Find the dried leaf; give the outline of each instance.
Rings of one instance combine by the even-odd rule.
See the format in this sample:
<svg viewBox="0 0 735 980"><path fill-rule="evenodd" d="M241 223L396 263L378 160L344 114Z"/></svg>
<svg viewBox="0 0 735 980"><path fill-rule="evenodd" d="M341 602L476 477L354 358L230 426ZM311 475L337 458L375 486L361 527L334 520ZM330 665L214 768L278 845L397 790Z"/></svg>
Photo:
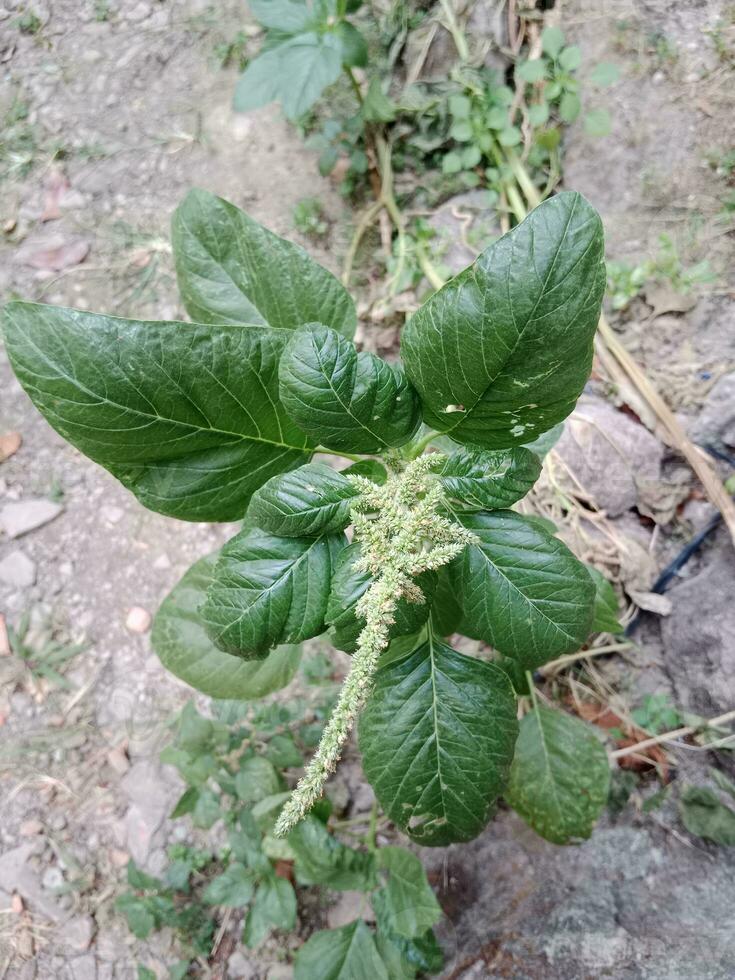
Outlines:
<svg viewBox="0 0 735 980"><path fill-rule="evenodd" d="M635 745L649 737L647 733L638 727L630 725L613 711L610 707L589 702L578 702L571 698L566 702L581 718L605 730L617 730L622 734L614 740L617 748L625 748ZM663 783L668 783L669 771L668 759L662 746L654 744L634 755L624 756L617 760L620 768L638 771L645 771L653 766L657 768ZM645 758L651 761L646 763Z"/></svg>
<svg viewBox="0 0 735 980"><path fill-rule="evenodd" d="M44 241L29 242L17 252L18 261L32 268L44 271L60 271L79 264L87 257L90 249L90 244L87 240L79 238L68 238L62 235L48 236Z"/></svg>
<svg viewBox="0 0 735 980"><path fill-rule="evenodd" d="M672 611L672 600L667 596L657 593L647 591L629 590L628 594L640 609L662 616L668 616Z"/></svg>
<svg viewBox="0 0 735 980"><path fill-rule="evenodd" d="M62 214L60 207L60 202L64 195L70 188L70 184L62 169L58 167L51 167L48 172L44 181L44 209L40 218L41 223L60 218Z"/></svg>

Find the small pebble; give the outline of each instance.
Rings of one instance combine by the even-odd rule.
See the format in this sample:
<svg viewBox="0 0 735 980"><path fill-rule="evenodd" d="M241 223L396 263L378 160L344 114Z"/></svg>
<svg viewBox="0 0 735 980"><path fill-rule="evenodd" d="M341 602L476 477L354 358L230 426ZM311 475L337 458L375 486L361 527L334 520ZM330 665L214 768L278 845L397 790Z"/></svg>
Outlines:
<svg viewBox="0 0 735 980"><path fill-rule="evenodd" d="M143 634L149 630L151 623L151 616L149 612L141 607L131 607L127 614L125 625L129 632L139 634Z"/></svg>

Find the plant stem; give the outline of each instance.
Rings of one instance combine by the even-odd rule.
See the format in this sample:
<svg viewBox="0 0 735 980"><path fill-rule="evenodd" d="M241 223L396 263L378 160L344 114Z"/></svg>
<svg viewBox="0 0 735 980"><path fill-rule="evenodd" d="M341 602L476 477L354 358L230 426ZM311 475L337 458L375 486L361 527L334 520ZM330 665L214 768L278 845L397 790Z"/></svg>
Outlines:
<svg viewBox="0 0 735 980"><path fill-rule="evenodd" d="M364 458L363 456L341 451L335 451L318 445L313 451L315 453L327 454L345 458L357 462L361 462Z"/></svg>
<svg viewBox="0 0 735 980"><path fill-rule="evenodd" d="M347 66L344 66L344 70L348 77L359 104L361 108L364 103L364 98L358 81L351 67Z"/></svg>
<svg viewBox="0 0 735 980"><path fill-rule="evenodd" d="M366 845L370 851L375 852L377 848L376 841L378 810L377 799L373 801L370 816L369 827L366 839Z"/></svg>
<svg viewBox="0 0 735 980"><path fill-rule="evenodd" d="M505 155L516 179L527 200L529 209L532 209L541 203L541 195L529 175L528 172L515 152L512 148L505 148Z"/></svg>
<svg viewBox="0 0 735 980"><path fill-rule="evenodd" d="M612 759L617 759L631 755L646 749L681 737L698 733L709 728L715 728L735 720L735 711L730 711L698 726L686 726L648 738L634 745L624 747L609 754Z"/></svg>
<svg viewBox="0 0 735 980"><path fill-rule="evenodd" d="M446 26L452 36L453 40L461 61L465 64L469 59L469 52L466 38L458 23L450 0L440 0L441 6L444 12L446 19Z"/></svg>
<svg viewBox="0 0 735 980"><path fill-rule="evenodd" d="M412 447L412 458L416 458L420 456L433 440L439 433L433 430L431 430L428 434L421 439L419 441L416 445Z"/></svg>
<svg viewBox="0 0 735 980"><path fill-rule="evenodd" d="M433 264L422 245L417 244L416 251L420 267L431 286L436 290L441 289L445 281Z"/></svg>
<svg viewBox="0 0 735 980"><path fill-rule="evenodd" d="M525 675L529 689L532 705L532 709L537 712L538 709L538 703L535 685L532 672L526 670Z"/></svg>
<svg viewBox="0 0 735 980"><path fill-rule="evenodd" d="M343 265L342 280L343 285L348 286L356 254L362 239L367 230L377 217L383 207L383 201L380 199L376 201L365 210L357 224Z"/></svg>

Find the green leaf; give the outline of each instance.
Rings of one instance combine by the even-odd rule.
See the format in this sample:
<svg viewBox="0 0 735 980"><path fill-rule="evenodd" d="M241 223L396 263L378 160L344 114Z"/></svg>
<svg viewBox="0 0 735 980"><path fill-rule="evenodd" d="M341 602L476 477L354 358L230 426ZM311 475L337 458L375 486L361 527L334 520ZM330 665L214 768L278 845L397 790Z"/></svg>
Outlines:
<svg viewBox="0 0 735 980"><path fill-rule="evenodd" d="M213 879L206 888L202 896L204 903L212 905L220 905L237 908L246 906L251 902L254 892L254 877L252 872L239 862L232 862L223 873Z"/></svg>
<svg viewBox="0 0 735 980"><path fill-rule="evenodd" d="M402 659L414 652L417 648L425 643L427 635L427 629L424 627L413 633L403 636L399 636L390 641L389 645L381 654L379 660L379 667L383 667Z"/></svg>
<svg viewBox="0 0 735 980"><path fill-rule="evenodd" d="M344 845L331 835L323 823L313 816L307 816L289 833L288 842L296 856L295 868L297 880L304 885L316 884L339 890L351 890L368 891L376 886L375 859L371 853L358 851Z"/></svg>
<svg viewBox="0 0 735 980"><path fill-rule="evenodd" d="M438 577L437 586L433 596L430 614L433 628L438 635L446 637L460 629L462 617L462 607L453 584L449 566L443 566L438 571Z"/></svg>
<svg viewBox="0 0 735 980"><path fill-rule="evenodd" d="M507 508L527 494L540 475L542 465L540 458L526 448L516 447L505 451L490 451L462 449L449 455L440 473L441 482L449 496L459 500L463 503L489 510Z"/></svg>
<svg viewBox="0 0 735 980"><path fill-rule="evenodd" d="M269 533L288 537L317 535L342 530L350 523L350 510L352 501L359 493L351 482L325 463L313 462L287 474L281 474L271 479L256 492L251 500L247 515L248 522Z"/></svg>
<svg viewBox="0 0 735 980"><path fill-rule="evenodd" d="M413 980L418 975L440 973L444 964L444 958L440 947L432 930L428 931L424 936L410 940L382 929L378 918L379 931L376 940L378 950L386 966L390 980Z"/></svg>
<svg viewBox="0 0 735 980"><path fill-rule="evenodd" d="M137 964L137 980L157 980L157 976L155 972L149 968L144 966L145 965Z"/></svg>
<svg viewBox="0 0 735 980"><path fill-rule="evenodd" d="M382 485L387 482L388 474L384 465L376 459L364 459L352 464L341 471L342 476L353 475L359 475L371 480L378 485Z"/></svg>
<svg viewBox="0 0 735 980"><path fill-rule="evenodd" d="M585 130L588 135L595 137L602 137L608 135L611 131L612 125L610 113L607 109L602 108L589 111L584 118Z"/></svg>
<svg viewBox="0 0 735 980"><path fill-rule="evenodd" d="M210 829L223 815L221 804L220 797L212 791L208 789L200 789L194 806L191 813L191 819L194 826L203 829Z"/></svg>
<svg viewBox="0 0 735 980"><path fill-rule="evenodd" d="M717 844L728 846L735 845L735 811L721 803L714 790L708 787L687 786L683 791L680 802L680 812L684 825L689 832L698 837L712 841Z"/></svg>
<svg viewBox="0 0 735 980"><path fill-rule="evenodd" d="M499 133L498 140L501 145L507 147L512 147L518 145L522 139L521 130L514 126L508 126Z"/></svg>
<svg viewBox="0 0 735 980"><path fill-rule="evenodd" d="M735 783L731 780L720 770L710 767L709 771L712 778L718 788L729 794L731 797L735 798Z"/></svg>
<svg viewBox="0 0 735 980"><path fill-rule="evenodd" d="M347 542L343 535L325 535L315 538L284 538L271 535L257 528L245 528L225 545L220 554L201 614L207 633L218 647L248 659L263 658L269 649L281 643L297 643L318 635L325 630L324 620L334 563Z"/></svg>
<svg viewBox="0 0 735 980"><path fill-rule="evenodd" d="M247 67L237 83L233 103L235 111L246 112L274 101L280 101L287 119L295 120L313 106L327 87L339 78L342 68L342 42L336 34L329 32L319 34L308 32L296 36L259 54Z"/></svg>
<svg viewBox="0 0 735 980"><path fill-rule="evenodd" d="M156 919L152 912L148 909L146 901L130 894L119 896L115 903L116 908L125 916L128 926L133 935L140 939L146 939L156 926Z"/></svg>
<svg viewBox="0 0 735 980"><path fill-rule="evenodd" d="M577 70L581 66L582 60L581 49L576 45L572 45L563 49L559 56L559 63L564 70L570 72Z"/></svg>
<svg viewBox="0 0 735 980"><path fill-rule="evenodd" d="M543 460L546 456L559 440L564 430L564 423L563 421L537 436L534 440L525 444L525 448L529 449L537 455Z"/></svg>
<svg viewBox="0 0 735 980"><path fill-rule="evenodd" d="M610 781L610 768L605 748L589 726L561 711L538 705L522 719L508 786L505 797L510 806L544 839L557 844L567 844L588 838L607 801Z"/></svg>
<svg viewBox="0 0 735 980"><path fill-rule="evenodd" d="M282 781L272 762L261 756L250 756L242 761L240 768L235 776L235 789L238 799L245 803L255 803L282 791L283 787Z"/></svg>
<svg viewBox="0 0 735 980"><path fill-rule="evenodd" d="M442 169L443 173L449 175L457 173L462 170L462 160L460 155L455 152L449 152L444 155L442 159Z"/></svg>
<svg viewBox="0 0 735 980"><path fill-rule="evenodd" d="M581 110L581 101L577 93L565 92L559 104L559 115L562 121L569 124L575 121L578 117Z"/></svg>
<svg viewBox="0 0 735 980"><path fill-rule="evenodd" d="M368 60L368 48L365 39L359 30L348 22L342 21L336 25L335 29L342 46L342 61L345 66L363 68L367 66Z"/></svg>
<svg viewBox="0 0 735 980"><path fill-rule="evenodd" d="M152 644L164 667L179 678L210 697L248 700L261 698L288 685L296 673L301 657L301 648L297 646L280 646L261 661L249 662L219 650L207 635L199 612L212 580L218 552L197 561L167 596L155 617L151 637Z"/></svg>
<svg viewBox="0 0 735 980"><path fill-rule="evenodd" d="M547 121L549 117L549 108L547 103L543 102L529 106L528 113L529 121L533 127L543 126Z"/></svg>
<svg viewBox="0 0 735 980"><path fill-rule="evenodd" d="M368 453L379 452L388 447L398 447L409 441L420 424L420 409L416 393L405 377L402 369L366 352L358 353L353 344L328 327L313 325L294 334L283 355L280 367L280 393L282 401L291 418L303 429L329 449Z"/></svg>
<svg viewBox="0 0 735 980"><path fill-rule="evenodd" d="M282 769L300 766L303 764L303 758L294 741L293 737L289 734L278 734L270 739L265 750L268 759L278 768Z"/></svg>
<svg viewBox="0 0 735 980"><path fill-rule="evenodd" d="M384 964L376 948L372 933L362 919L338 929L317 931L299 950L294 959L294 980L390 980Z"/></svg>
<svg viewBox="0 0 735 980"><path fill-rule="evenodd" d="M576 559L565 545L551 534L510 510L491 513L462 513L457 515L463 525L477 536L477 544L469 544L450 567L456 592L463 597L463 631L474 638L483 640L514 660L524 669L533 669L554 658L578 649L591 632L595 587L584 565Z"/></svg>
<svg viewBox="0 0 735 980"><path fill-rule="evenodd" d="M225 521L241 519L253 492L271 476L307 461L312 452L307 437L289 420L278 399L277 370L287 334L256 327L211 326L176 322L145 322L27 303L9 303L5 308L5 344L16 375L40 412L66 440L112 473L149 509L186 520Z"/></svg>
<svg viewBox="0 0 735 980"><path fill-rule="evenodd" d="M450 134L451 138L459 142L469 142L473 137L473 128L470 120L458 119L453 124L450 130Z"/></svg>
<svg viewBox="0 0 735 980"><path fill-rule="evenodd" d="M133 888L137 890L150 891L157 891L161 889L163 883L158 879L149 875L138 868L132 859L128 861L126 868L126 876L128 884Z"/></svg>
<svg viewBox="0 0 735 980"><path fill-rule="evenodd" d="M277 31L283 34L296 34L306 31L314 19L312 9L301 2L294 2L294 0L249 0L248 5L253 16L261 26Z"/></svg>
<svg viewBox="0 0 735 980"><path fill-rule="evenodd" d="M616 64L607 62L600 62L595 67L590 74L590 83L598 87L606 87L615 83L620 77L620 69Z"/></svg>
<svg viewBox="0 0 735 980"><path fill-rule="evenodd" d="M254 872L262 874L270 871L270 863L263 852L261 832L251 809L241 809L238 820L239 826L230 830L229 837L230 848L235 859L246 866Z"/></svg>
<svg viewBox="0 0 735 980"><path fill-rule="evenodd" d="M464 168L469 169L475 167L480 163L482 156L480 149L477 145L472 145L465 148L462 152L462 163Z"/></svg>
<svg viewBox="0 0 735 980"><path fill-rule="evenodd" d="M188 787L181 796L170 815L172 819L176 819L192 812L196 805L199 795L199 790L195 787Z"/></svg>
<svg viewBox="0 0 735 980"><path fill-rule="evenodd" d="M381 908L381 915L390 923L392 932L410 939L422 936L442 918L442 911L429 884L422 864L418 857L402 847L381 847L378 853L378 866L389 872L388 884L374 895L372 900L374 908L378 904Z"/></svg>
<svg viewBox="0 0 735 980"><path fill-rule="evenodd" d="M547 27L542 31L541 38L543 51L552 58L556 59L563 47L565 39L563 31L557 27Z"/></svg>
<svg viewBox="0 0 735 980"><path fill-rule="evenodd" d="M471 100L467 96L460 94L454 94L449 97L448 102L449 111L455 119L469 119L472 107Z"/></svg>
<svg viewBox="0 0 735 980"><path fill-rule="evenodd" d="M370 572L356 570L355 565L360 555L360 545L355 541L341 552L335 564L325 618L329 628L330 641L339 649L349 653L355 652L359 635L365 624L364 619L357 616L355 607L358 601L367 590L372 580ZM430 600L437 580L436 573L432 571L417 576L416 583L423 591L428 601L423 603L410 603L404 597L399 602L394 616L395 620L389 631L391 638L413 633L427 621L430 611Z"/></svg>
<svg viewBox="0 0 735 980"><path fill-rule="evenodd" d="M427 425L450 435L457 442L495 450L528 443L570 414L588 376L592 357L592 343L605 287L602 226L598 215L579 194L564 191L539 206L522 222L488 248L475 263L440 289L412 316L402 334L402 354L408 376L420 394Z"/></svg>
<svg viewBox="0 0 735 980"><path fill-rule="evenodd" d="M257 947L273 929L291 930L295 925L297 909L296 898L292 885L284 878L271 875L263 880L259 886L249 910L243 932L243 940L249 948Z"/></svg>
<svg viewBox="0 0 735 980"><path fill-rule="evenodd" d="M372 76L361 109L362 115L366 122L385 123L391 122L396 118L397 110L396 104L385 94L379 76Z"/></svg>
<svg viewBox="0 0 735 980"><path fill-rule="evenodd" d="M354 303L345 289L331 273L316 262L300 247L272 233L231 203L204 190L191 190L175 211L172 223L172 241L179 287L185 307L192 318L205 323L255 324L292 331L306 322L320 321L348 337L353 335L356 323ZM269 397L260 391L261 400Z"/></svg>
<svg viewBox="0 0 735 980"><path fill-rule="evenodd" d="M612 585L597 569L590 565L585 565L587 571L595 585L595 595L592 628L592 632L608 632L614 634L623 633L623 628L618 619L618 598Z"/></svg>
<svg viewBox="0 0 735 980"><path fill-rule="evenodd" d="M544 77L546 64L545 60L541 58L525 61L518 64L515 71L517 76L529 83L535 83L541 81Z"/></svg>
<svg viewBox="0 0 735 980"><path fill-rule="evenodd" d="M387 815L418 844L439 846L472 839L482 830L507 782L517 731L515 698L508 678L499 667L458 653L432 636L426 644L409 657L378 671L372 694L359 720L359 742L365 773Z"/></svg>

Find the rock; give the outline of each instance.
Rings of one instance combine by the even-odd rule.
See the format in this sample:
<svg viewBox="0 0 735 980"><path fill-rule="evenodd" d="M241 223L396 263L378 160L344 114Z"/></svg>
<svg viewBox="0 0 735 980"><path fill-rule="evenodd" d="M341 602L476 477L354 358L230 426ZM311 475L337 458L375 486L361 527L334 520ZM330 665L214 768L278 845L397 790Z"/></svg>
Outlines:
<svg viewBox="0 0 735 980"><path fill-rule="evenodd" d="M124 510L119 507L108 505L102 507L101 510L102 515L107 522L114 525L118 523L124 516Z"/></svg>
<svg viewBox="0 0 735 980"><path fill-rule="evenodd" d="M28 499L21 501L6 504L0 511L0 526L10 538L16 538L28 532L36 529L48 523L57 517L64 510L61 505L45 499Z"/></svg>
<svg viewBox="0 0 735 980"><path fill-rule="evenodd" d="M20 264L25 265L45 273L52 272L58 272L77 265L83 262L89 253L91 245L88 240L78 237L69 237L61 233L30 237L16 252L16 261Z"/></svg>
<svg viewBox="0 0 735 980"><path fill-rule="evenodd" d="M107 752L107 764L119 775L124 775L130 768L130 762L123 748L117 747Z"/></svg>
<svg viewBox="0 0 735 980"><path fill-rule="evenodd" d="M731 542L723 537L722 543L704 554L704 568L692 577L681 581L666 592L672 603L672 612L661 624L666 668L674 684L678 703L693 712L708 716L732 709L735 686L735 604L733 600L733 583L735 579L735 557Z"/></svg>
<svg viewBox="0 0 735 980"><path fill-rule="evenodd" d="M702 444L712 444L716 446L721 443L728 447L735 448L735 372L722 376L710 390L702 407L700 414L690 427L690 433L693 440Z"/></svg>
<svg viewBox="0 0 735 980"><path fill-rule="evenodd" d="M127 20L133 23L139 23L146 19L151 15L152 11L151 5L143 0L141 2L137 3L129 12L126 17Z"/></svg>
<svg viewBox="0 0 735 980"><path fill-rule="evenodd" d="M36 582L36 565L23 551L16 549L5 556L0 562L0 581L16 588L28 588Z"/></svg>
<svg viewBox="0 0 735 980"><path fill-rule="evenodd" d="M148 760L135 763L120 782L121 788L132 802L125 817L126 848L137 864L145 864L150 854L154 836L168 815L173 805L176 792L165 782L161 767L153 762Z"/></svg>
<svg viewBox="0 0 735 980"><path fill-rule="evenodd" d="M15 454L20 447L22 442L22 438L20 433L16 431L0 434L0 462L3 462Z"/></svg>
<svg viewBox="0 0 735 980"><path fill-rule="evenodd" d="M257 971L255 966L252 961L239 950L236 950L230 957L227 963L227 980L254 980L257 976Z"/></svg>
<svg viewBox="0 0 735 980"><path fill-rule="evenodd" d="M328 908L326 917L328 928L333 929L339 928L348 924L361 916L372 922L373 920L369 907L365 902L364 893L357 891L346 891L341 893L335 903Z"/></svg>
<svg viewBox="0 0 735 980"><path fill-rule="evenodd" d="M612 517L618 516L636 505L646 483L658 484L664 447L641 425L600 398L584 395L579 401L576 410L567 421L562 435L555 447L555 451L596 505ZM565 486L574 487L574 481L560 474Z"/></svg>
<svg viewBox="0 0 735 980"><path fill-rule="evenodd" d="M497 817L485 834L459 848L423 851L421 857L439 883L438 896L446 915L436 930L448 954L444 976L487 978L511 977L568 980L608 976L620 980L656 980L697 975L698 980L722 980L735 974L735 956L729 928L718 911L735 901L735 858L721 849L714 862L709 853L654 828L598 826L591 839L574 848L574 860L569 860L570 850L545 843L508 811ZM668 909L685 909L686 928L673 928Z"/></svg>
<svg viewBox="0 0 735 980"><path fill-rule="evenodd" d="M171 566L171 561L167 554L163 553L154 560L153 564L153 568L157 570L168 570Z"/></svg>
<svg viewBox="0 0 735 980"><path fill-rule="evenodd" d="M150 613L141 607L131 607L128 612L125 621L125 625L129 632L140 634L147 632L151 625L152 618Z"/></svg>
<svg viewBox="0 0 735 980"><path fill-rule="evenodd" d="M64 877L60 868L53 866L46 869L42 877L42 886L49 891L56 891L63 887L64 883Z"/></svg>
<svg viewBox="0 0 735 980"><path fill-rule="evenodd" d="M20 835L23 837L30 837L38 835L42 833L44 828L42 823L39 819L31 818L22 822L20 826Z"/></svg>
<svg viewBox="0 0 735 980"><path fill-rule="evenodd" d="M287 964L274 964L269 967L266 976L267 980L292 980L294 973L294 968Z"/></svg>
<svg viewBox="0 0 735 980"><path fill-rule="evenodd" d="M448 200L426 220L435 233L432 248L436 255L436 261L455 275L476 260L479 251L483 249L495 238L499 237L501 233L495 209L491 206L487 190L472 190L452 197ZM475 239L473 248L468 245L468 233Z"/></svg>
<svg viewBox="0 0 735 980"><path fill-rule="evenodd" d="M90 953L83 956L77 957L69 961L69 966L73 980L97 980L97 972L96 961L94 955Z"/></svg>
<svg viewBox="0 0 735 980"><path fill-rule="evenodd" d="M0 855L0 889L12 893L16 893L35 910L39 911L48 918L57 922L63 918L63 913L56 902L44 890L28 862L35 851L35 842L28 842Z"/></svg>
<svg viewBox="0 0 735 980"><path fill-rule="evenodd" d="M65 922L61 931L61 938L65 945L80 952L85 952L90 946L95 933L96 928L94 919L91 916L83 915Z"/></svg>

